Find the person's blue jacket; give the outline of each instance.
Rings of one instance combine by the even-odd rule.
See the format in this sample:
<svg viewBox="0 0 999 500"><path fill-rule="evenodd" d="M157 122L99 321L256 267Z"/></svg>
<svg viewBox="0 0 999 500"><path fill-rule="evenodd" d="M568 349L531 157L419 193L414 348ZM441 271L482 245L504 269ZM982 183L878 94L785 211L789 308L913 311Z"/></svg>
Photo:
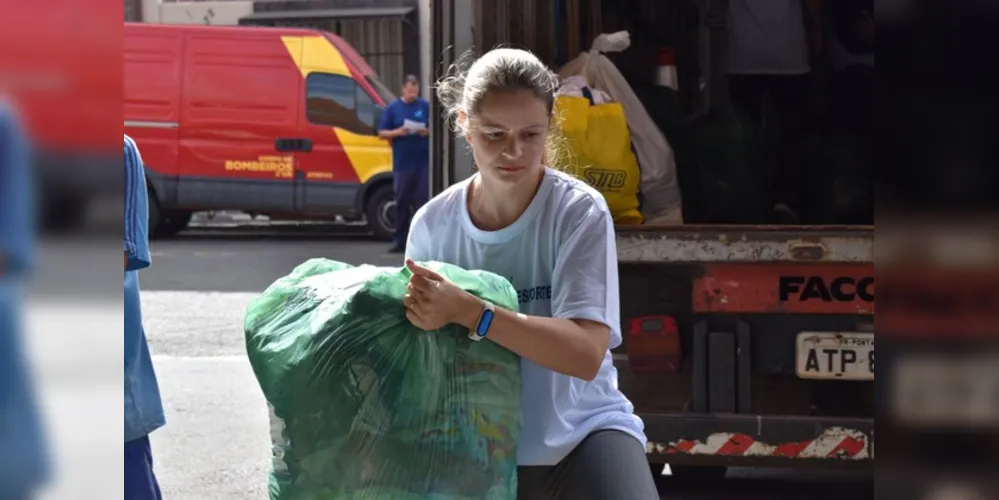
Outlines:
<svg viewBox="0 0 999 500"><path fill-rule="evenodd" d="M21 300L21 284L32 270L35 250L34 207L35 194L29 143L10 104L0 99L0 498L16 498L31 494L43 485L49 474L49 456L36 403L35 389L30 378L22 343Z"/></svg>
<svg viewBox="0 0 999 500"><path fill-rule="evenodd" d="M125 182L124 233L125 270L124 275L124 439L125 443L144 437L166 423L158 384L142 323L139 281L139 271L152 265L148 241L148 197L142 161L137 147L130 137L124 136L124 178Z"/></svg>

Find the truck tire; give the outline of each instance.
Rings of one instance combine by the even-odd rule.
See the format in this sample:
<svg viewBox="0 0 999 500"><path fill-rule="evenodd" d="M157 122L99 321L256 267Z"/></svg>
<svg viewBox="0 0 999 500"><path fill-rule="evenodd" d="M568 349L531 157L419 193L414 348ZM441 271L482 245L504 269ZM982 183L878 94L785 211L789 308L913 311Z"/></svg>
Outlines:
<svg viewBox="0 0 999 500"><path fill-rule="evenodd" d="M369 229L376 239L384 241L391 241L395 233L395 199L393 187L389 182L375 187L371 195L368 197L365 208L365 215Z"/></svg>

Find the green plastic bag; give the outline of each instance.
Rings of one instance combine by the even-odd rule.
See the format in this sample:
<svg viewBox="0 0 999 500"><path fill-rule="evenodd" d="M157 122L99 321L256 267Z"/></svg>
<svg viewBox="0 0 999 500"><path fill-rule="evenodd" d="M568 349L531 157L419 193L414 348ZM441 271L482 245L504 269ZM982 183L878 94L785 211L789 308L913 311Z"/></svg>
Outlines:
<svg viewBox="0 0 999 500"><path fill-rule="evenodd" d="M516 444L520 430L520 377L518 356L489 341L470 341L464 328L452 326L426 333L407 321L402 300L410 274L407 269L351 265L324 259L312 259L296 267L291 274L275 282L248 306L244 324L247 355L270 408L274 453L269 496L276 500L514 499L516 495ZM516 290L503 278L483 271L467 271L451 265L431 262L421 264L451 279L458 286L503 308L517 310Z"/></svg>

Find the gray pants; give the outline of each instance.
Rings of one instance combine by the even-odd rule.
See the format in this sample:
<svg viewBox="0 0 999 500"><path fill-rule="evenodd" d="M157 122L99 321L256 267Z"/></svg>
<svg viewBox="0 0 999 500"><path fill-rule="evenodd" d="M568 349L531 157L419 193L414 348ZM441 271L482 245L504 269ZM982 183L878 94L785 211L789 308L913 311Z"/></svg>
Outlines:
<svg viewBox="0 0 999 500"><path fill-rule="evenodd" d="M613 430L593 432L556 466L522 466L518 468L518 500L658 500L659 496L644 450L639 442L624 432Z"/></svg>

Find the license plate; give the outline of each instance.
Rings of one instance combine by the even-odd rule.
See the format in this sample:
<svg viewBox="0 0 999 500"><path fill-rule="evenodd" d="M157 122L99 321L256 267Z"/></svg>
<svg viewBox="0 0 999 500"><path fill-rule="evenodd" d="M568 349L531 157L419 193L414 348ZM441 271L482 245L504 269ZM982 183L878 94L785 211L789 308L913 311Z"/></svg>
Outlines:
<svg viewBox="0 0 999 500"><path fill-rule="evenodd" d="M848 332L800 332L797 337L796 355L797 361L797 376L804 379L865 381L874 380L874 365L875 353L873 333Z"/></svg>

